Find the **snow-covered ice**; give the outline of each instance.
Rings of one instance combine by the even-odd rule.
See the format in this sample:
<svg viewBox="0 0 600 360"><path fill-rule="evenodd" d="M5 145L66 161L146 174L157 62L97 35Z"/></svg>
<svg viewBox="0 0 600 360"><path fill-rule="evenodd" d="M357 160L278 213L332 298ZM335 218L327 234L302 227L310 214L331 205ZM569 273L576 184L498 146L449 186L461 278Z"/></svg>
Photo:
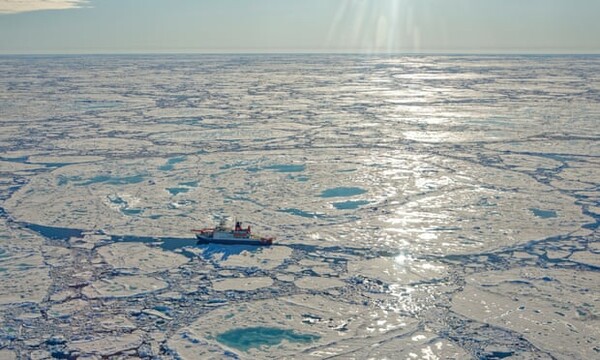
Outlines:
<svg viewBox="0 0 600 360"><path fill-rule="evenodd" d="M0 56L0 358L145 358L149 359L244 358L531 358L590 359L600 356L599 312L600 254L598 226L600 210L600 57L592 56L394 56L312 55L134 55L130 56ZM273 247L197 245L191 230L215 225L224 214L237 218L262 235L278 237Z"/></svg>

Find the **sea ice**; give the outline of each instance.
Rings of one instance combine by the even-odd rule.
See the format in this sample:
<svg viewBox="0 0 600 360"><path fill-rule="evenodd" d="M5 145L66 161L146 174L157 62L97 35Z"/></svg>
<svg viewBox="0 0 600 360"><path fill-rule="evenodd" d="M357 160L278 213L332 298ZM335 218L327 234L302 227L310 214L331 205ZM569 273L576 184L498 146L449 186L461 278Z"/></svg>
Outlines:
<svg viewBox="0 0 600 360"><path fill-rule="evenodd" d="M119 276L112 279L103 279L97 280L84 288L82 292L85 296L91 299L121 297L127 297L135 295L150 293L156 291L161 290L167 287L167 283L154 277L138 275L140 276L131 275L127 276Z"/></svg>
<svg viewBox="0 0 600 360"><path fill-rule="evenodd" d="M185 256L171 252L167 252L161 249L151 248L144 244L140 243L115 243L110 245L105 246L98 248L98 254L103 257L105 261L117 270L132 273L145 274L167 270L184 264L189 260Z"/></svg>
<svg viewBox="0 0 600 360"><path fill-rule="evenodd" d="M144 56L0 57L0 346L0 358L226 358L542 358L589 359L598 355L598 234L600 149L598 139L600 64L597 56L498 56L210 55ZM257 234L278 238L272 247L197 245L192 229L215 226L227 214L251 226ZM240 334L244 346L228 340ZM268 341L255 341L257 334L266 334Z"/></svg>
<svg viewBox="0 0 600 360"><path fill-rule="evenodd" d="M522 268L495 272L486 272L467 277L467 285L464 290L454 295L452 302L452 310L481 322L517 331L539 348L549 353L558 355L565 358L594 358L597 352L596 344L600 338L600 322L597 318L599 302L595 295L598 291L599 278L597 272L584 272L565 269L555 269Z"/></svg>

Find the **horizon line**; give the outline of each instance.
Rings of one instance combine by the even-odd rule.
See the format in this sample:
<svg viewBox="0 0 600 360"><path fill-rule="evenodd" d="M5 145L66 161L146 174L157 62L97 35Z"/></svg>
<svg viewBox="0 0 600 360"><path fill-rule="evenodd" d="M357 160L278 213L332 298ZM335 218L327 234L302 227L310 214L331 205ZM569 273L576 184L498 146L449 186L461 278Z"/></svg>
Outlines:
<svg viewBox="0 0 600 360"><path fill-rule="evenodd" d="M380 52L352 51L287 51L282 51L120 51L106 52L102 51L96 52L8 52L0 52L0 56L84 56L121 55L125 56L130 55L145 55L149 56L154 55L350 55L373 56L482 56L596 56L600 55L600 50L595 52L563 52L521 51L414 51Z"/></svg>

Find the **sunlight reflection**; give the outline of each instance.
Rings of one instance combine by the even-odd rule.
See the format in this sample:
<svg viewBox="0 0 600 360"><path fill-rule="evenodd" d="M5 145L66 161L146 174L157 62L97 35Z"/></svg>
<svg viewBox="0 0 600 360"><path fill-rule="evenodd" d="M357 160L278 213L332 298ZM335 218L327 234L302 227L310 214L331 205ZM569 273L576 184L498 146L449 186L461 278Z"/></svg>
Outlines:
<svg viewBox="0 0 600 360"><path fill-rule="evenodd" d="M415 21L414 10L409 1L403 0L359 1L353 0L342 2L332 22L328 33L326 46L340 50L354 50L357 45L362 49L366 49L370 53L391 53L408 50L413 51L419 51L421 42L419 26Z"/></svg>

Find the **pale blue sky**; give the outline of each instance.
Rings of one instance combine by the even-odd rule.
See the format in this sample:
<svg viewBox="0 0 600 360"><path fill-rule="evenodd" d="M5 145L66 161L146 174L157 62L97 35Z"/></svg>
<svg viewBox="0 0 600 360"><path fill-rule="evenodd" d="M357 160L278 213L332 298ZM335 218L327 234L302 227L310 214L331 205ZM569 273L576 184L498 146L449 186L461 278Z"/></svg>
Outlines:
<svg viewBox="0 0 600 360"><path fill-rule="evenodd" d="M0 42L0 53L60 53L201 52L341 52L386 53L404 52L483 53L600 53L600 0L88 0L0 0ZM30 11L37 8L56 9Z"/></svg>

